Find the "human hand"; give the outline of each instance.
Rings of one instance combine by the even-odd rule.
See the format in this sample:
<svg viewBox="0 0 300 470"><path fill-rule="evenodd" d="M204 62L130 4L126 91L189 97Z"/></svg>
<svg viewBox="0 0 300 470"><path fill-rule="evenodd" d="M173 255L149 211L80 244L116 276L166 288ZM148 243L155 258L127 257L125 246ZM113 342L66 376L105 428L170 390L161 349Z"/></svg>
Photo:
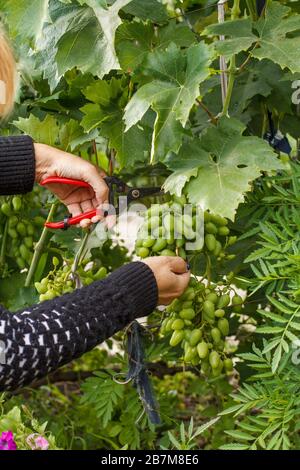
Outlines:
<svg viewBox="0 0 300 470"><path fill-rule="evenodd" d="M148 265L153 272L157 283L159 299L158 300L158 305L167 305L170 303L176 298L181 296L187 287L190 279L190 272L188 271L187 264L183 259L179 257L158 256L144 259L143 262Z"/></svg>
<svg viewBox="0 0 300 470"><path fill-rule="evenodd" d="M99 214L91 220L85 219L80 224L83 228L89 226L91 222L95 223L100 221L104 215L100 205L108 204L109 190L103 178L106 174L90 163L80 158L68 153L52 147L42 144L35 144L36 172L36 180L39 184L48 177L53 176L75 179L87 182L92 188L75 187L57 183L47 185L47 188L59 198L62 203L66 205L70 213L73 217L95 209L99 209Z"/></svg>

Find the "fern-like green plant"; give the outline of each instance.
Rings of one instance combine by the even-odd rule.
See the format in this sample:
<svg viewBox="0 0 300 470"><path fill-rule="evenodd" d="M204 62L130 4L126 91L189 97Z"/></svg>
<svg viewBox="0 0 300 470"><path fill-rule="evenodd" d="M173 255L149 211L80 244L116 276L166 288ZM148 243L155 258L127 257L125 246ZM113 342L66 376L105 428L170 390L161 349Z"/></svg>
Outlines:
<svg viewBox="0 0 300 470"><path fill-rule="evenodd" d="M297 369L291 362L291 354L285 354L280 366L275 374L272 370L272 359L270 351L265 352L253 346L253 352L241 354L239 356L258 372L250 378L254 383L244 383L237 393L231 395L236 404L224 410L220 415L233 414L237 418L236 429L224 431L234 442L223 445L220 449L229 450L255 450L259 449L272 450L287 450L293 447L291 438L297 427L297 422L300 416L300 383ZM268 341L264 340L264 350Z"/></svg>

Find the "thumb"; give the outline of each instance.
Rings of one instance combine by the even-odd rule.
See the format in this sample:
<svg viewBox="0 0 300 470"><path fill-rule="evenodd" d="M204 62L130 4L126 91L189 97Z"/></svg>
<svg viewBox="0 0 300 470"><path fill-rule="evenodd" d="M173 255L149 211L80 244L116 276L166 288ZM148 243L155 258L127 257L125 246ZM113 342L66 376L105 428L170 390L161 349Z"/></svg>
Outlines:
<svg viewBox="0 0 300 470"><path fill-rule="evenodd" d="M179 257L171 257L170 260L170 268L172 272L176 274L180 274L187 273L188 271L187 263L183 258Z"/></svg>

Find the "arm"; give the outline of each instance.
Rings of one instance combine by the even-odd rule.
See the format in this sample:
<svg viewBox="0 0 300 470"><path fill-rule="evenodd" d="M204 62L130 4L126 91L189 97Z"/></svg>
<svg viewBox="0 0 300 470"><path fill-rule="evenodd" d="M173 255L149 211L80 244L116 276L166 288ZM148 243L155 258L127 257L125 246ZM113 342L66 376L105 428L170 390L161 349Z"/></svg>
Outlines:
<svg viewBox="0 0 300 470"><path fill-rule="evenodd" d="M53 300L36 305L21 312L13 313L7 311L0 307L0 344L4 345L4 352L0 355L0 391L12 390L25 386L92 349L98 344L107 339L137 318L150 314L157 305L158 297L157 284L152 270L145 263L135 262L123 267L112 274L108 278L76 291Z"/></svg>

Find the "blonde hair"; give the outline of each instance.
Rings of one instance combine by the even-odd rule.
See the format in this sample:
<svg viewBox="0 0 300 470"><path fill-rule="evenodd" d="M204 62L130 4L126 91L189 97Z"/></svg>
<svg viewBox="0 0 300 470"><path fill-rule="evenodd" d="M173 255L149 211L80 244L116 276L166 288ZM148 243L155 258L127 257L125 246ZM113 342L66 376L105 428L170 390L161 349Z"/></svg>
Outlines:
<svg viewBox="0 0 300 470"><path fill-rule="evenodd" d="M1 24L0 26L0 119L8 116L8 114L12 111L14 100L15 95L16 79L16 64L12 50L6 37L4 33L1 29Z"/></svg>

